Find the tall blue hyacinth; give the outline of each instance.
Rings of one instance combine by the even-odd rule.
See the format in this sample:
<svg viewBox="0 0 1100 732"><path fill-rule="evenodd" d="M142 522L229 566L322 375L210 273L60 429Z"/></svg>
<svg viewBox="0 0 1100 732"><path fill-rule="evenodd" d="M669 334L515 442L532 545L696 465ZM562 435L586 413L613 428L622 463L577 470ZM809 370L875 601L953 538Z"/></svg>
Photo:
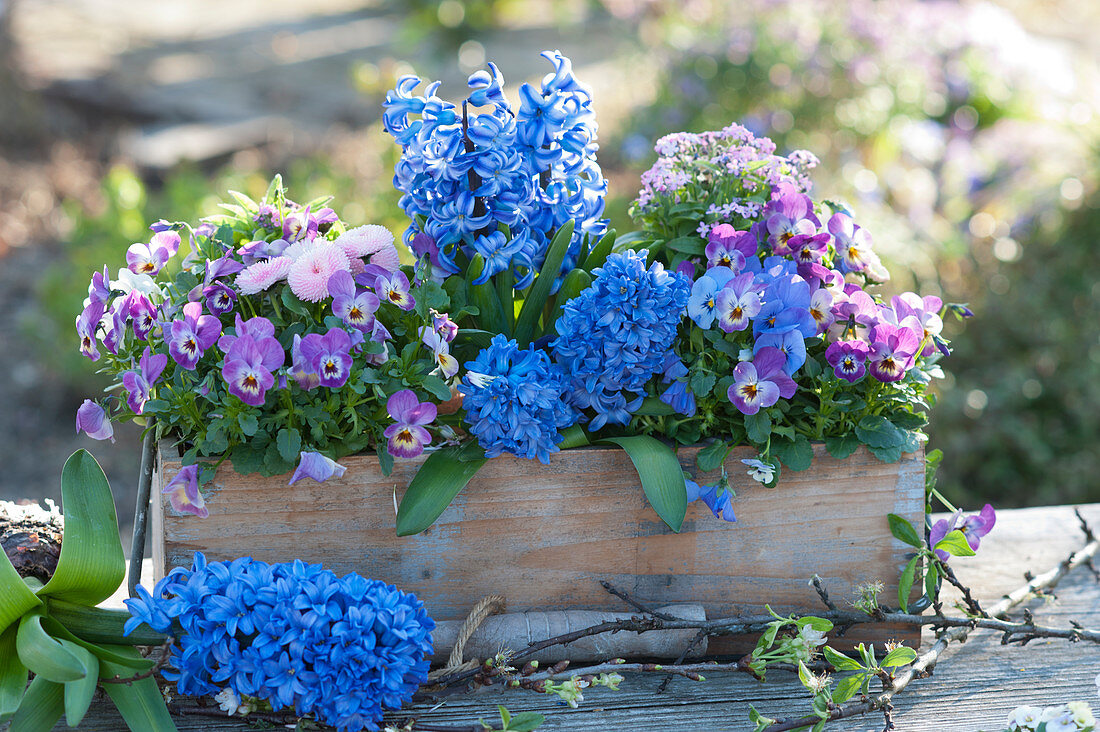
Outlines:
<svg viewBox="0 0 1100 732"><path fill-rule="evenodd" d="M646 268L647 251L612 253L601 268L592 271L596 278L589 287L567 303L555 326L559 337L551 344L553 359L570 378L568 398L576 408L593 412L588 430L595 431L607 424L627 424L644 397L646 383L655 375L664 371L690 294L691 284L685 275L667 271L659 261Z"/></svg>
<svg viewBox="0 0 1100 732"><path fill-rule="evenodd" d="M562 399L567 388L567 379L546 353L529 345L526 350L519 349L516 342L498 334L492 340L490 346L482 350L474 360L465 364L467 371L459 390L463 395L463 404L469 429L489 458L507 453L548 463L550 453L557 452L562 438L559 430L576 422L576 412Z"/></svg>
<svg viewBox="0 0 1100 732"><path fill-rule="evenodd" d="M229 562L208 562L197 552L191 569L176 568L157 584L151 594L139 587L139 597L125 601L133 617L124 626L127 634L143 623L160 632L177 635L165 677L176 681L180 693L191 695L215 694L226 685L240 694L269 700L274 708L293 707L298 715L315 714L319 720L343 730L378 730L384 709L398 709L427 678L434 623L415 596L353 573L338 578L334 573L300 561L272 565L245 557Z"/></svg>
<svg viewBox="0 0 1100 732"><path fill-rule="evenodd" d="M413 93L423 80L410 74L400 78L396 87L387 94L382 124L401 146L402 155L395 167L394 185L403 193L399 203L412 221L405 240L430 253L436 275L444 277L461 271L459 254L469 259L480 253L487 262L481 279L511 270L517 290L527 287L543 262L547 246L558 228L571 219L576 228L562 271L573 268L587 235L599 235L607 228L602 216L607 186L595 157L597 128L589 91L573 75L570 61L557 51L541 54L555 66L537 88L527 83L519 87L520 107L514 111L502 93L503 77L494 63L469 77L470 94L459 107L436 96L440 82L430 83L419 97ZM500 225L507 227L511 236L505 241Z"/></svg>

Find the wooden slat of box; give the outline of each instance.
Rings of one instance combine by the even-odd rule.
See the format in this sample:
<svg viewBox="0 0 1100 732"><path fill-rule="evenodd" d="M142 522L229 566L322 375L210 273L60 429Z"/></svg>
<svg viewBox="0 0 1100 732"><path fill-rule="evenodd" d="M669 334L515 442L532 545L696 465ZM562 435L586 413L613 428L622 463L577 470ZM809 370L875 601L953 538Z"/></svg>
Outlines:
<svg viewBox="0 0 1100 732"><path fill-rule="evenodd" d="M153 558L158 578L171 566L188 566L195 550L214 560L249 555L271 563L296 559L321 563L338 574L355 571L417 593L435 619L461 619L484 595L505 594L510 611L553 608L624 609L598 582L604 579L653 605L681 602L702 603L710 617L760 613L766 602L779 612L823 610L808 580L817 572L840 605L864 582L884 582L883 602L896 605L896 583L910 549L889 535L886 513L898 513L919 527L924 517L923 453L904 456L898 464L883 464L863 448L841 462L817 445L812 468L803 472L784 471L778 486L770 490L749 479L739 459L756 455L749 449L734 450L726 460L737 523L718 521L701 502L690 505L680 534L672 533L647 505L634 468L624 452L610 448L582 448L554 455L548 466L508 456L490 460L429 530L415 537L396 537L394 504L423 460L399 461L390 477L383 476L373 455L342 459L347 472L320 485L308 478L288 487L286 477L241 476L224 464L204 490L209 519L175 514L160 491L181 466L175 453L161 447L154 479ZM847 636L853 641L881 642L892 637L915 645L920 636L910 628L871 626L853 629ZM692 474L697 448L681 449L680 462ZM711 645L716 650L737 650L744 643ZM700 482L717 479L715 473L699 476Z"/></svg>

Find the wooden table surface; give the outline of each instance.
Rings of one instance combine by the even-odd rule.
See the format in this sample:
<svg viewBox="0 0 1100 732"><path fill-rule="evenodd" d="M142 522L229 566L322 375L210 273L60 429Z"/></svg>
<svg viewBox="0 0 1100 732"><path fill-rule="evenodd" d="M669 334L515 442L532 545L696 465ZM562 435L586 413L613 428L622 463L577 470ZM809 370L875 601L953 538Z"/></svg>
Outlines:
<svg viewBox="0 0 1100 732"><path fill-rule="evenodd" d="M401 715L416 714L422 722L457 724L496 719L496 704L503 704L513 711L537 710L547 716L540 730L577 732L616 731L655 732L664 730L714 732L752 729L747 717L750 703L767 716L780 717L806 714L809 697L791 673L771 672L767 683L759 683L743 674L712 674L702 683L676 677L663 695L654 694L662 675L628 675L618 692L604 689L588 690L580 707L574 710L533 692L491 690L450 698L438 709L423 706L406 709ZM1095 679L1100 670L1100 648L1092 643L1036 640L1024 647L1000 645L999 633L975 630L964 645L953 644L943 656L932 677L915 681L895 699L894 719L899 731L1001 730L1010 711L1018 705L1054 705L1081 699L1099 708ZM975 557L951 560L959 577L973 588L978 599L988 604L1023 584L1025 570L1038 574L1051 568L1085 543L1070 506L1000 511L996 526ZM1066 576L1055 590L1056 598L1037 598L1026 602L1039 623L1067 627L1072 619L1090 628L1100 627L1100 583L1086 567ZM81 728L103 732L122 732L126 728L108 702L97 701ZM253 730L247 722L185 716L176 720L180 730ZM831 723L826 729L838 731L882 730L884 717L878 712L865 717ZM1100 530L1100 503L1081 508L1093 526ZM933 636L926 629L923 640L926 648Z"/></svg>

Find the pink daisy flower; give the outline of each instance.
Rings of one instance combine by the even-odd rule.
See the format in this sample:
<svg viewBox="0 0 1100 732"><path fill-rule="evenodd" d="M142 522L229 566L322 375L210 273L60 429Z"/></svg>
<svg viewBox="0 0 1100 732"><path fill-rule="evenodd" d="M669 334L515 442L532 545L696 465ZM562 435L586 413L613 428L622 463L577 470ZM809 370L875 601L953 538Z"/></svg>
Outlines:
<svg viewBox="0 0 1100 732"><path fill-rule="evenodd" d="M399 255L393 243L395 238L390 231L381 225L371 224L351 229L337 237L333 242L342 248L346 255L351 259L369 257L369 262L392 272L397 270L400 265Z"/></svg>
<svg viewBox="0 0 1100 732"><path fill-rule="evenodd" d="M294 294L303 301L318 302L330 296L327 285L330 276L339 271L350 271L350 263L348 257L340 247L333 243L326 242L313 247L297 258L290 267L287 280Z"/></svg>
<svg viewBox="0 0 1100 732"><path fill-rule="evenodd" d="M290 258L280 256L258 262L248 267L239 273L235 279L235 283L240 292L248 295L255 294L268 289L277 282L286 278L293 263Z"/></svg>

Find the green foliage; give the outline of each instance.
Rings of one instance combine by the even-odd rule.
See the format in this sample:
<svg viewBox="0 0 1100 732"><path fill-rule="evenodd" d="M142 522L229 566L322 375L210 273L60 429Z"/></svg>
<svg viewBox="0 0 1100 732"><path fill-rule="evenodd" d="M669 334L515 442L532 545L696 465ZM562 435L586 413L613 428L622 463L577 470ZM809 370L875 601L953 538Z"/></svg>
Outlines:
<svg viewBox="0 0 1100 732"><path fill-rule="evenodd" d="M409 485L402 499L398 510L396 527L398 536L412 535L427 530L487 460L475 441L461 447L447 447L431 452Z"/></svg>
<svg viewBox="0 0 1100 732"><path fill-rule="evenodd" d="M604 438L600 441L616 444L627 452L640 478L643 490L653 509L672 530L678 532L682 525L686 511L686 488L682 470L674 450L655 438L645 435Z"/></svg>

